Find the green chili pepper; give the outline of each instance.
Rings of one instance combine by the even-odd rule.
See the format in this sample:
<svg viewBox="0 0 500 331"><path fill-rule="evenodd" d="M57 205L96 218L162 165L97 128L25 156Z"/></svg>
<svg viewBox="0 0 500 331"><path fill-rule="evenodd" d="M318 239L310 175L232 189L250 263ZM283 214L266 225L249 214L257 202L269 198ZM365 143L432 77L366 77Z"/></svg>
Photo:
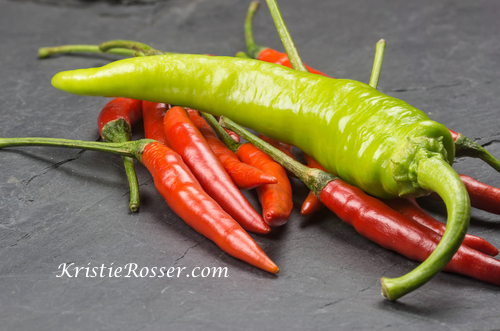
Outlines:
<svg viewBox="0 0 500 331"><path fill-rule="evenodd" d="M418 278L411 273L399 279L383 279L385 295L393 300L422 285L446 265L460 245L468 226L470 203L464 186L450 165L454 158L454 142L448 130L442 125L429 119L426 115L403 101L390 97L363 83L342 79L333 79L251 59L172 54L121 60L100 68L84 69L59 73L51 80L54 86L64 91L81 95L125 97L181 105L217 115L224 115L271 138L296 146L317 160L330 172L371 194L383 198L402 196L415 197L435 191L445 200L448 210L448 226L441 242L434 252L418 269Z"/></svg>

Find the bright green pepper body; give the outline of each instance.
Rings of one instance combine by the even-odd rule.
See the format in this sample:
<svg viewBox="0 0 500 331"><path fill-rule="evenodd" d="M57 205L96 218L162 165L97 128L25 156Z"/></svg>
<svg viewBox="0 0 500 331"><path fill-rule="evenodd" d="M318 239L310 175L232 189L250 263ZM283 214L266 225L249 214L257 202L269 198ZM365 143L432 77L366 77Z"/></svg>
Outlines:
<svg viewBox="0 0 500 331"><path fill-rule="evenodd" d="M383 94L366 84L350 80L328 78L323 76L300 72L278 65L247 59L175 54L121 60L100 68L57 74L53 80L54 86L70 93L114 97L119 96L191 107L216 115L224 115L241 124L280 141L294 145L315 158L328 170L350 183L373 195L385 198L399 196L417 196L425 193L411 177L394 168L394 156L399 155L409 137L441 138L444 149L434 148L434 152L441 153L446 161L452 163L454 156L454 143L449 131L442 125L429 119L424 113L402 101ZM403 169L412 167L413 158L409 156L401 160Z"/></svg>

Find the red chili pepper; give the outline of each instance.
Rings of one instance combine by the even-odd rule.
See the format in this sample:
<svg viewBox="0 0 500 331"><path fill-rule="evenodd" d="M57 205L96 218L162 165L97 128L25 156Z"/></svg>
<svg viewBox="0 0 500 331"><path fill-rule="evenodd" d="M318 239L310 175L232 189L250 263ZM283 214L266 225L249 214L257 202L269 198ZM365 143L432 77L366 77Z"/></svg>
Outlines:
<svg viewBox="0 0 500 331"><path fill-rule="evenodd" d="M308 195L304 201L301 208L301 215L307 216L320 210L325 207L317 197L316 197L311 190ZM309 167L321 170L326 172L326 170L314 159L305 153L303 153L304 158L306 161Z"/></svg>
<svg viewBox="0 0 500 331"><path fill-rule="evenodd" d="M255 13L258 9L261 4L257 1L252 1L249 7L246 18L245 23L245 37L247 45L247 49L248 55L252 58L263 61L282 65L287 67L292 68L291 64L286 53L282 53L264 46L256 45L253 36L252 27L252 23L253 17ZM329 77L329 76L307 65L304 65L310 73L317 74Z"/></svg>
<svg viewBox="0 0 500 331"><path fill-rule="evenodd" d="M427 227L440 235L444 233L446 226L445 224L435 219L419 206L414 198L409 199L401 198L393 199L382 200L390 207L400 213ZM491 256L496 256L499 252L493 245L484 239L473 235L466 234L464 239L463 244L471 248Z"/></svg>
<svg viewBox="0 0 500 331"><path fill-rule="evenodd" d="M496 187L491 186L478 181L468 176L463 175L459 175L467 190L471 201L471 206L492 213L496 214L500 214L500 189Z"/></svg>
<svg viewBox="0 0 500 331"><path fill-rule="evenodd" d="M220 204L222 208L238 221L242 227L249 231L260 233L267 233L271 230L269 227L235 185L199 131L190 120L188 114L185 109L176 106L168 110L164 118L164 132L169 146L175 151L180 154L184 161L190 168L193 173L210 196Z"/></svg>
<svg viewBox="0 0 500 331"><path fill-rule="evenodd" d="M415 199L388 199L383 201L393 209L402 214L442 235L446 228L445 224L436 220L418 205ZM498 254L499 252L493 245L484 239L473 235L466 234L463 244L488 255L494 256ZM306 209L306 214L314 212L313 208L320 208L324 205L310 192L302 207L302 210ZM312 158L304 153L304 157L310 168L311 167L325 171L323 167ZM499 189L496 190L500 193Z"/></svg>
<svg viewBox="0 0 500 331"><path fill-rule="evenodd" d="M317 169L307 167L291 159L281 152L251 134L227 118L221 117L222 125L231 129L253 144L265 151L284 167L293 172L319 197L323 204L335 213L341 220L351 225L362 235L385 248L395 251L411 259L419 261L430 261L426 259L433 253L441 240L441 236L432 230L395 211L379 200L365 193L361 190L330 174ZM500 285L500 261L462 244L451 260L444 266L444 270L462 274L495 284ZM435 272L429 273L427 269L428 265L423 264L404 276L403 287L397 281L402 279L381 279L384 296L391 300L395 300L420 286L430 279Z"/></svg>
<svg viewBox="0 0 500 331"><path fill-rule="evenodd" d="M231 138L212 115L207 114L203 114L209 123L210 123L221 139L238 157L243 162L253 166L275 177L279 181L275 184L262 185L256 188L263 211L263 217L266 223L272 226L280 226L287 222L293 208L292 191L291 185L284 168L278 164L263 152L249 143L242 144L231 139Z"/></svg>
<svg viewBox="0 0 500 331"><path fill-rule="evenodd" d="M167 110L171 108L169 104L151 102L147 101L143 101L143 117L145 136L147 138L156 140L168 146L166 139L163 126L163 122L164 116Z"/></svg>
<svg viewBox="0 0 500 331"><path fill-rule="evenodd" d="M0 138L0 148L20 146L44 146L73 148L100 151L136 158L145 165L152 175L156 188L174 212L189 225L216 244L227 253L252 265L272 273L278 273L279 269L240 225L213 199L205 192L189 168L178 154L171 149L159 142L149 139L145 139L120 143L111 143L49 138Z"/></svg>
<svg viewBox="0 0 500 331"><path fill-rule="evenodd" d="M279 226L285 224L288 220L293 208L292 189L285 169L273 160L266 154L251 144L246 142L238 148L236 155L244 162L262 170L267 173L271 174L278 179L278 183L274 184L263 185L256 188L263 211L264 220L271 226Z"/></svg>
<svg viewBox="0 0 500 331"><path fill-rule="evenodd" d="M141 161L152 174L156 188L176 214L197 231L214 242L222 249L229 254L248 263L271 273L278 273L279 269L234 219L230 216L203 190L198 181L180 156L169 148L158 142L147 144L142 154Z"/></svg>
<svg viewBox="0 0 500 331"><path fill-rule="evenodd" d="M131 127L141 118L142 106L142 101L126 98L115 98L106 104L102 109L98 118L98 126L99 132L104 141L109 142L123 142L131 140L132 132ZM122 157L127 177L129 182L130 194L129 210L132 212L138 212L140 204L138 184L132 157Z"/></svg>
<svg viewBox="0 0 500 331"><path fill-rule="evenodd" d="M236 155L220 140L213 130L197 110L186 108L192 122L198 129L203 136L214 153L221 162L224 168L238 188L248 190L261 185L277 183L277 179L270 175L269 175L258 169L240 161Z"/></svg>
<svg viewBox="0 0 500 331"><path fill-rule="evenodd" d="M413 221L393 210L382 202L366 194L361 190L338 179L329 182L321 191L320 196L321 201L342 220L351 225L362 235L385 248L395 251L411 259L418 261L424 261L434 250L442 237L425 226ZM462 245L452 259L443 270L457 273L495 284L500 286L500 261L467 246Z"/></svg>
<svg viewBox="0 0 500 331"><path fill-rule="evenodd" d="M468 192L472 207L492 213L500 215L500 188L498 188L485 184L465 175L459 175L466 188ZM437 194L432 193L427 197L437 201L443 201Z"/></svg>

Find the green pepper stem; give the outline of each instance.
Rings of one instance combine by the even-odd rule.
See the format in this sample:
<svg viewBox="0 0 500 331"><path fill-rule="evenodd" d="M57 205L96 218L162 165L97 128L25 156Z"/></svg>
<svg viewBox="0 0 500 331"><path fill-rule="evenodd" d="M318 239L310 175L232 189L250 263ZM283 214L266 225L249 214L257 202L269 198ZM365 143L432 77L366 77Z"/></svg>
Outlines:
<svg viewBox="0 0 500 331"><path fill-rule="evenodd" d="M120 143L130 141L132 134L132 130L129 122L122 118L118 118L107 123L101 128L101 136L105 142ZM124 166L130 189L130 195L129 210L132 212L138 212L140 206L139 187L134 165L133 160L131 157L122 156Z"/></svg>
<svg viewBox="0 0 500 331"><path fill-rule="evenodd" d="M221 140L232 152L236 153L239 148L242 144L234 140L223 128L215 118L213 115L203 112L201 112L202 115L212 127L217 134Z"/></svg>
<svg viewBox="0 0 500 331"><path fill-rule="evenodd" d="M292 38L282 16L277 3L276 0L266 0L267 3L272 16L284 47L293 69L306 72L308 71L302 61Z"/></svg>
<svg viewBox="0 0 500 331"><path fill-rule="evenodd" d="M141 157L145 146L150 143L156 140L144 139L134 141L130 141L122 143L111 143L91 141L72 140L68 139L31 137L27 137L25 138L0 138L0 149L7 147L36 146L58 147L65 148L80 149L91 150L115 154L135 158L141 161Z"/></svg>
<svg viewBox="0 0 500 331"><path fill-rule="evenodd" d="M100 44L99 47L102 51L106 51L111 49L118 48L134 50L137 52L142 53L141 55L147 56L152 55L161 55L166 53L158 50L146 44L139 42L128 40L110 40Z"/></svg>
<svg viewBox="0 0 500 331"><path fill-rule="evenodd" d="M469 157L478 158L482 160L489 165L498 172L500 172L500 161L492 155L483 147L479 144L475 142L460 133L459 132L458 137L455 141L456 153L456 157L469 156Z"/></svg>
<svg viewBox="0 0 500 331"><path fill-rule="evenodd" d="M384 39L382 39L377 42L376 47L376 51L370 80L369 85L375 89L377 89L380 74L383 60L386 43Z"/></svg>
<svg viewBox="0 0 500 331"><path fill-rule="evenodd" d="M228 118L221 116L220 119L220 124L238 134L256 147L267 154L275 161L286 169L294 174L307 185L317 197L321 191L327 184L329 182L336 179L336 177L318 169L308 167L296 161L287 155L243 128Z"/></svg>
<svg viewBox="0 0 500 331"><path fill-rule="evenodd" d="M247 53L240 51L241 52L237 52L235 55L235 57L240 58L251 58Z"/></svg>
<svg viewBox="0 0 500 331"><path fill-rule="evenodd" d="M248 55L252 58L257 59L262 50L266 49L266 47L258 45L255 43L253 35L253 18L260 6L260 1L252 1L249 6L245 20L244 28L245 34L245 40L246 42Z"/></svg>
<svg viewBox="0 0 500 331"><path fill-rule="evenodd" d="M438 193L444 201L447 207L448 218L446 229L440 242L430 256L421 264L409 273L399 278L381 278L382 294L390 300L395 300L423 285L446 266L460 246L467 231L470 215L470 203L468 194L466 189L459 177L449 164L441 158L433 157L423 159L419 162L417 171L418 181L422 188Z"/></svg>
<svg viewBox="0 0 500 331"><path fill-rule="evenodd" d="M122 158L126 174L129 184L130 191L129 210L134 213L139 211L140 205L139 186L135 169L133 161L133 158L124 156Z"/></svg>
<svg viewBox="0 0 500 331"><path fill-rule="evenodd" d="M104 51L101 50L98 45L60 45L62 46L43 47L38 50L38 54L39 58L45 58L49 57L53 55L73 53L105 53L125 56L130 57L134 56L135 51L129 49L117 48L111 48Z"/></svg>

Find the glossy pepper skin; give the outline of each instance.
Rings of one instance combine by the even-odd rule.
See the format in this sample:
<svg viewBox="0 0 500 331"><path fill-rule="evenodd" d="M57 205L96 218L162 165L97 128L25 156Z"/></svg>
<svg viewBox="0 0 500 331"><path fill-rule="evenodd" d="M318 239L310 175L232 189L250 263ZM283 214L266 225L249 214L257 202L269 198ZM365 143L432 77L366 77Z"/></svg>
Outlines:
<svg viewBox="0 0 500 331"><path fill-rule="evenodd" d="M414 196L422 195L424 191L414 181L413 176L403 170L411 167L416 153L414 146L421 144L432 153L439 154L450 163L454 158L454 144L450 133L444 126L431 120L422 112L402 101L385 95L363 83L344 79L334 79L293 70L282 66L249 59L176 54L126 59L111 63L103 67L62 72L54 76L52 82L55 87L75 94L101 96L111 96L122 95L150 101L177 104L214 114L228 116L236 122L279 141L298 147L315 159L326 169L352 184L373 195L386 198L403 195ZM432 138L430 142L413 141L420 137ZM197 91L204 91L202 98ZM404 169L398 169L398 164Z"/></svg>
<svg viewBox="0 0 500 331"><path fill-rule="evenodd" d="M385 95L366 84L350 80L336 79L294 70L278 65L250 59L178 54L120 60L100 68L85 69L59 73L53 77L52 84L59 89L76 94L102 96L122 96L151 101L178 104L216 115L225 115L238 123L279 141L295 146L315 159L329 172L370 194L382 198L421 196L436 191L446 203L448 214L447 229L440 243L426 261L407 275L393 279L382 278L383 294L391 300L395 300L427 282L449 262L459 247L466 233L470 216L470 204L467 192L455 171L450 166L454 158L454 142L450 133L442 124L432 121L421 111L398 99Z"/></svg>
<svg viewBox="0 0 500 331"><path fill-rule="evenodd" d="M275 184L262 185L256 188L263 211L262 211L264 220L271 226L281 226L287 222L293 209L293 201L291 185L284 168L278 164L263 152L251 144L247 143L241 145L236 153L239 158L244 162L273 175L279 181Z"/></svg>
<svg viewBox="0 0 500 331"><path fill-rule="evenodd" d="M143 101L143 112L144 132L146 139L153 139L158 141L168 146L163 127L163 119L165 114L167 110L171 108L169 104Z"/></svg>
<svg viewBox="0 0 500 331"><path fill-rule="evenodd" d="M267 256L255 242L233 218L229 215L207 194L179 155L159 142L147 144L142 154L141 161L152 174L156 188L176 214L180 216L184 221L202 235L213 241L223 250L233 256L271 273L278 273L279 269Z"/></svg>
<svg viewBox="0 0 500 331"><path fill-rule="evenodd" d="M277 183L277 179L272 176L267 174L261 170L240 161L234 152L231 151L219 138L202 116L194 109L186 109L189 114L191 120L198 129L205 139L214 153L221 162L224 168L230 176L238 188L245 190L251 189L264 184L273 184Z"/></svg>
<svg viewBox="0 0 500 331"><path fill-rule="evenodd" d="M220 204L222 208L232 216L246 230L258 233L267 233L271 230L268 226L232 181L220 162L214 154L206 141L199 131L190 120L189 115L184 108L176 106L168 110L164 118L164 131L168 145L175 151L180 154L184 161L190 168L205 190L210 196Z"/></svg>
<svg viewBox="0 0 500 331"><path fill-rule="evenodd" d="M485 184L474 179L472 177L460 174L459 176L468 191L471 203L471 206L494 214L500 215L500 188L495 187ZM436 194L432 193L427 197L436 200L443 200Z"/></svg>
<svg viewBox="0 0 500 331"><path fill-rule="evenodd" d="M435 219L419 206L414 198L398 198L394 199L389 199L382 201L396 211L427 227L442 236L446 228L445 224ZM466 234L462 244L468 246L471 248L491 256L495 256L500 252L493 245L484 239L473 235Z"/></svg>

